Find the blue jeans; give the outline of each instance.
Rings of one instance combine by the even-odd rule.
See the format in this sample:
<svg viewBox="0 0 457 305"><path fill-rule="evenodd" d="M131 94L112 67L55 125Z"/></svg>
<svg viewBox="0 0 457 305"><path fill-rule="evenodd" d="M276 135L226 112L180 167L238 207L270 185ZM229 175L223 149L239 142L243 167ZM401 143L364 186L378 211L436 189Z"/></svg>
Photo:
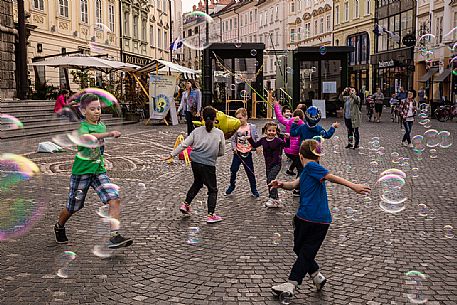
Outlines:
<svg viewBox="0 0 457 305"><path fill-rule="evenodd" d="M232 163L230 168L231 174L230 181L230 185L235 188L236 180L236 176L241 164L243 164L243 166L247 175L250 184L251 192L255 192L257 191L256 184L256 180L254 172L254 167L253 163L252 154L250 151L245 157L241 156L239 152L236 152L233 157Z"/></svg>
<svg viewBox="0 0 457 305"><path fill-rule="evenodd" d="M405 133L403 137L402 142L403 142L407 141L409 145L410 143L411 145L411 133L413 122L414 121L405 121L404 120L403 125L405 128Z"/></svg>

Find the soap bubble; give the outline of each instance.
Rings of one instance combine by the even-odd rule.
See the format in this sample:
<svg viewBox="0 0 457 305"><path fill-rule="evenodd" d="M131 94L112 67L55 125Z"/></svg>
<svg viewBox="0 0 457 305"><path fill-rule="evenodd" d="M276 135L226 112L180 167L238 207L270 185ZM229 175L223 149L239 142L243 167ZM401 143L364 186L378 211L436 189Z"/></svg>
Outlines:
<svg viewBox="0 0 457 305"><path fill-rule="evenodd" d="M235 84L231 84L230 87L231 90L236 90L236 85Z"/></svg>
<svg viewBox="0 0 457 305"><path fill-rule="evenodd" d="M76 253L75 253L71 251L64 251L64 253L58 256L57 261L57 265L59 269L57 271L57 276L61 277L62 278L67 278L73 275L75 270L74 266L72 263L76 258Z"/></svg>
<svg viewBox="0 0 457 305"><path fill-rule="evenodd" d="M399 164L400 156L398 152L397 152L392 152L391 155L392 162L397 164L398 162Z"/></svg>
<svg viewBox="0 0 457 305"><path fill-rule="evenodd" d="M419 175L418 173L419 169L417 168L412 168L411 173L412 178L416 178L420 176Z"/></svg>
<svg viewBox="0 0 457 305"><path fill-rule="evenodd" d="M96 235L94 238L95 244L92 251L93 254L98 257L103 258L111 257L114 253L114 249L109 248L108 245L109 240L111 237L111 230L117 230L120 226L119 220L109 217L104 216L98 219L96 226ZM102 215L106 213L106 210L102 211Z"/></svg>
<svg viewBox="0 0 457 305"><path fill-rule="evenodd" d="M241 90L240 95L241 98L244 99L247 97L247 91L245 90Z"/></svg>
<svg viewBox="0 0 457 305"><path fill-rule="evenodd" d="M321 55L325 55L327 52L327 48L324 46L320 46L319 50L320 54Z"/></svg>
<svg viewBox="0 0 457 305"><path fill-rule="evenodd" d="M438 135L439 134L437 130L433 129L428 129L424 134L425 143L427 147L431 147L432 148L438 146L440 143L440 139Z"/></svg>
<svg viewBox="0 0 457 305"><path fill-rule="evenodd" d="M411 143L413 146L413 151L417 153L417 152L421 152L421 153L426 149L425 140L423 136L421 135L416 135L411 139Z"/></svg>
<svg viewBox="0 0 457 305"><path fill-rule="evenodd" d="M379 171L379 165L377 161L371 161L370 164L370 171L373 173L378 173Z"/></svg>
<svg viewBox="0 0 457 305"><path fill-rule="evenodd" d="M278 245L280 243L281 239L281 234L279 233L274 233L273 236L272 241L273 239L273 245Z"/></svg>
<svg viewBox="0 0 457 305"><path fill-rule="evenodd" d="M391 168L384 171L380 174L380 176L389 175L396 175L402 177L404 179L407 177L406 173L405 173L401 170L395 168Z"/></svg>
<svg viewBox="0 0 457 305"><path fill-rule="evenodd" d="M409 186L405 182L404 178L398 175L388 174L383 176L377 181L376 186L378 189L379 196L381 200L379 204L380 208L384 211L390 213L397 213L403 211L406 207L405 203L411 195L411 190Z"/></svg>
<svg viewBox="0 0 457 305"><path fill-rule="evenodd" d="M385 229L383 233L384 242L388 245L391 245L392 243L392 233L391 229Z"/></svg>
<svg viewBox="0 0 457 305"><path fill-rule="evenodd" d="M256 49L252 49L250 53L251 55L251 56L255 57L257 54L257 50Z"/></svg>
<svg viewBox="0 0 457 305"><path fill-rule="evenodd" d="M215 37L209 37L209 42L206 38L206 35L200 35L197 37L191 38L187 38L183 41L183 45L191 49L199 51L205 50L207 48L215 41ZM193 19L197 20L197 22L203 22L207 26L211 27L214 22L213 18L207 14L203 12L196 10L188 14L186 18Z"/></svg>
<svg viewBox="0 0 457 305"><path fill-rule="evenodd" d="M450 239L454 238L455 234L454 236L454 228L450 225L446 225L446 227L445 225L443 229L444 231L444 237Z"/></svg>
<svg viewBox="0 0 457 305"><path fill-rule="evenodd" d="M291 67L287 67L286 69L286 73L289 74L293 74L293 68Z"/></svg>
<svg viewBox="0 0 457 305"><path fill-rule="evenodd" d="M200 238L200 228L198 227L189 227L188 230L188 236L187 243L193 245L200 243L201 239Z"/></svg>
<svg viewBox="0 0 457 305"><path fill-rule="evenodd" d="M279 297L280 303L283 305L287 305L291 304L293 296L294 295L290 292L285 291L287 292L282 292Z"/></svg>
<svg viewBox="0 0 457 305"><path fill-rule="evenodd" d="M421 204L418 205L418 215L422 217L426 217L428 214L428 210L429 210L427 206L427 205L421 203Z"/></svg>
<svg viewBox="0 0 457 305"><path fill-rule="evenodd" d="M429 157L432 159L434 159L438 158L437 150L435 149L430 149L429 153Z"/></svg>
<svg viewBox="0 0 457 305"><path fill-rule="evenodd" d="M346 241L347 243L348 237L344 234L340 234L338 237L338 241L339 245L344 247L345 245L346 247Z"/></svg>
<svg viewBox="0 0 457 305"><path fill-rule="evenodd" d="M102 205L104 206L100 206L97 212L97 215L104 218L105 217L109 217L109 205Z"/></svg>
<svg viewBox="0 0 457 305"><path fill-rule="evenodd" d="M2 130L13 130L23 128L24 125L20 120L13 116L6 114L0 114L0 126Z"/></svg>
<svg viewBox="0 0 457 305"><path fill-rule="evenodd" d="M39 167L32 161L22 156L9 153L0 154L0 241L19 237L26 234L42 217L46 208L46 201L43 195L45 191L40 191L43 187Z"/></svg>
<svg viewBox="0 0 457 305"><path fill-rule="evenodd" d="M439 146L442 148L448 148L453 145L453 141L451 133L448 131L440 131L438 134L439 140L440 138L440 142Z"/></svg>
<svg viewBox="0 0 457 305"><path fill-rule="evenodd" d="M416 304L425 304L428 300L427 296L424 293L426 289L427 283L427 277L422 273L418 271L413 270L406 273L406 282L405 282L407 290L407 297L411 303Z"/></svg>
<svg viewBox="0 0 457 305"><path fill-rule="evenodd" d="M242 44L242 43L239 39L235 39L234 44L235 47L237 48L241 48Z"/></svg>

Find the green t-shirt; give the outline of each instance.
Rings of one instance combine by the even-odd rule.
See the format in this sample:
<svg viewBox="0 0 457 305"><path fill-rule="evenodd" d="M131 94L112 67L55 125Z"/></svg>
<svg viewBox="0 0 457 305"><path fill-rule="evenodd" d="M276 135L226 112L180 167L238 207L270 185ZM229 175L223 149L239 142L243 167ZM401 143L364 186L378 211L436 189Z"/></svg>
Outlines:
<svg viewBox="0 0 457 305"><path fill-rule="evenodd" d="M99 138L99 146L95 148L91 148L80 146L77 147L78 152L75 157L72 169L72 175L97 174L106 173L104 158L104 140ZM95 125L91 124L86 121L82 121L79 129L77 130L80 135L86 134L99 133L106 133L106 125L100 122Z"/></svg>

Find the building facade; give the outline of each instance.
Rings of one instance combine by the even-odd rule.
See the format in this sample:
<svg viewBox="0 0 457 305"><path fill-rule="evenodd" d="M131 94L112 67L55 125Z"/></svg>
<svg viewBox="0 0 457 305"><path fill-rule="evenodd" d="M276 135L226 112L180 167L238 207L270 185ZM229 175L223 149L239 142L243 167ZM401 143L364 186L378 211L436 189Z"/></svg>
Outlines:
<svg viewBox="0 0 457 305"><path fill-rule="evenodd" d="M374 87L380 87L386 98L399 91L399 87L409 88L413 88L414 62L414 55L416 31L416 0L401 0L391 1L383 0L377 2L375 13L375 30L376 34L375 49L375 54L371 56L371 62L373 66L373 79Z"/></svg>
<svg viewBox="0 0 457 305"><path fill-rule="evenodd" d="M456 81L455 76L451 73L454 68L454 64L450 63L450 59L454 57L456 52L454 44L457 38L457 31L453 31L453 26L457 20L457 3L454 1L442 1L419 0L417 3L417 20L418 38L416 50L414 55L415 65L415 89L424 88L430 101L437 103L444 100L451 101L455 101L456 90L452 88ZM431 34L435 37L427 36L422 36L426 34Z"/></svg>
<svg viewBox="0 0 457 305"><path fill-rule="evenodd" d="M11 1L5 0L0 0L0 58L2 58L2 62L0 65L0 100L3 98L13 98L16 93L15 89L16 87L14 70L15 72L15 37L17 33L14 29L13 14L13 5Z"/></svg>
<svg viewBox="0 0 457 305"><path fill-rule="evenodd" d="M350 53L349 68L349 85L359 90L367 90L373 92L374 84L372 77L372 66L370 63L370 55L373 55L375 50L375 36L373 32L375 24L374 16L376 0L335 0L333 4L333 46L346 46L353 47L354 51Z"/></svg>

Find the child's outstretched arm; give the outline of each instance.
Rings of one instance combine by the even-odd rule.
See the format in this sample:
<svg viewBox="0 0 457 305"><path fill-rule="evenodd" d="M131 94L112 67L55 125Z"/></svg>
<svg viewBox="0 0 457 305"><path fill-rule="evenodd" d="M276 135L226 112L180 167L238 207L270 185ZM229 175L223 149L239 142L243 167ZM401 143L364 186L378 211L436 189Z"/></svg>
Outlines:
<svg viewBox="0 0 457 305"><path fill-rule="evenodd" d="M90 136L93 136L97 138L98 139L111 138L109 137L119 138L121 136L121 132L117 131L110 131L112 132L100 133L90 133ZM85 135L85 133L81 134L84 135Z"/></svg>
<svg viewBox="0 0 457 305"><path fill-rule="evenodd" d="M281 112L281 108L279 103L278 101L274 101L274 109L276 116L277 119L281 124L286 125L288 121L283 116Z"/></svg>
<svg viewBox="0 0 457 305"><path fill-rule="evenodd" d="M262 146L262 142L261 139L257 141L254 141L252 137L247 137L248 142L249 142L254 149L258 148L258 147Z"/></svg>
<svg viewBox="0 0 457 305"><path fill-rule="evenodd" d="M281 188L287 190L293 190L299 187L300 179L298 178L294 179L296 180L286 182L278 180L273 180L268 186L272 187L273 188Z"/></svg>
<svg viewBox="0 0 457 305"><path fill-rule="evenodd" d="M356 184L349 181L343 178L329 173L324 178L329 181L335 183L343 185L350 188L357 193L365 195L370 193L371 189L369 186L360 184Z"/></svg>
<svg viewBox="0 0 457 305"><path fill-rule="evenodd" d="M328 139L332 137L336 130L337 127L338 129L340 124L338 122L334 122L336 123L333 123L329 130L326 130L320 126L319 127L321 128L320 132L319 132L322 137Z"/></svg>

